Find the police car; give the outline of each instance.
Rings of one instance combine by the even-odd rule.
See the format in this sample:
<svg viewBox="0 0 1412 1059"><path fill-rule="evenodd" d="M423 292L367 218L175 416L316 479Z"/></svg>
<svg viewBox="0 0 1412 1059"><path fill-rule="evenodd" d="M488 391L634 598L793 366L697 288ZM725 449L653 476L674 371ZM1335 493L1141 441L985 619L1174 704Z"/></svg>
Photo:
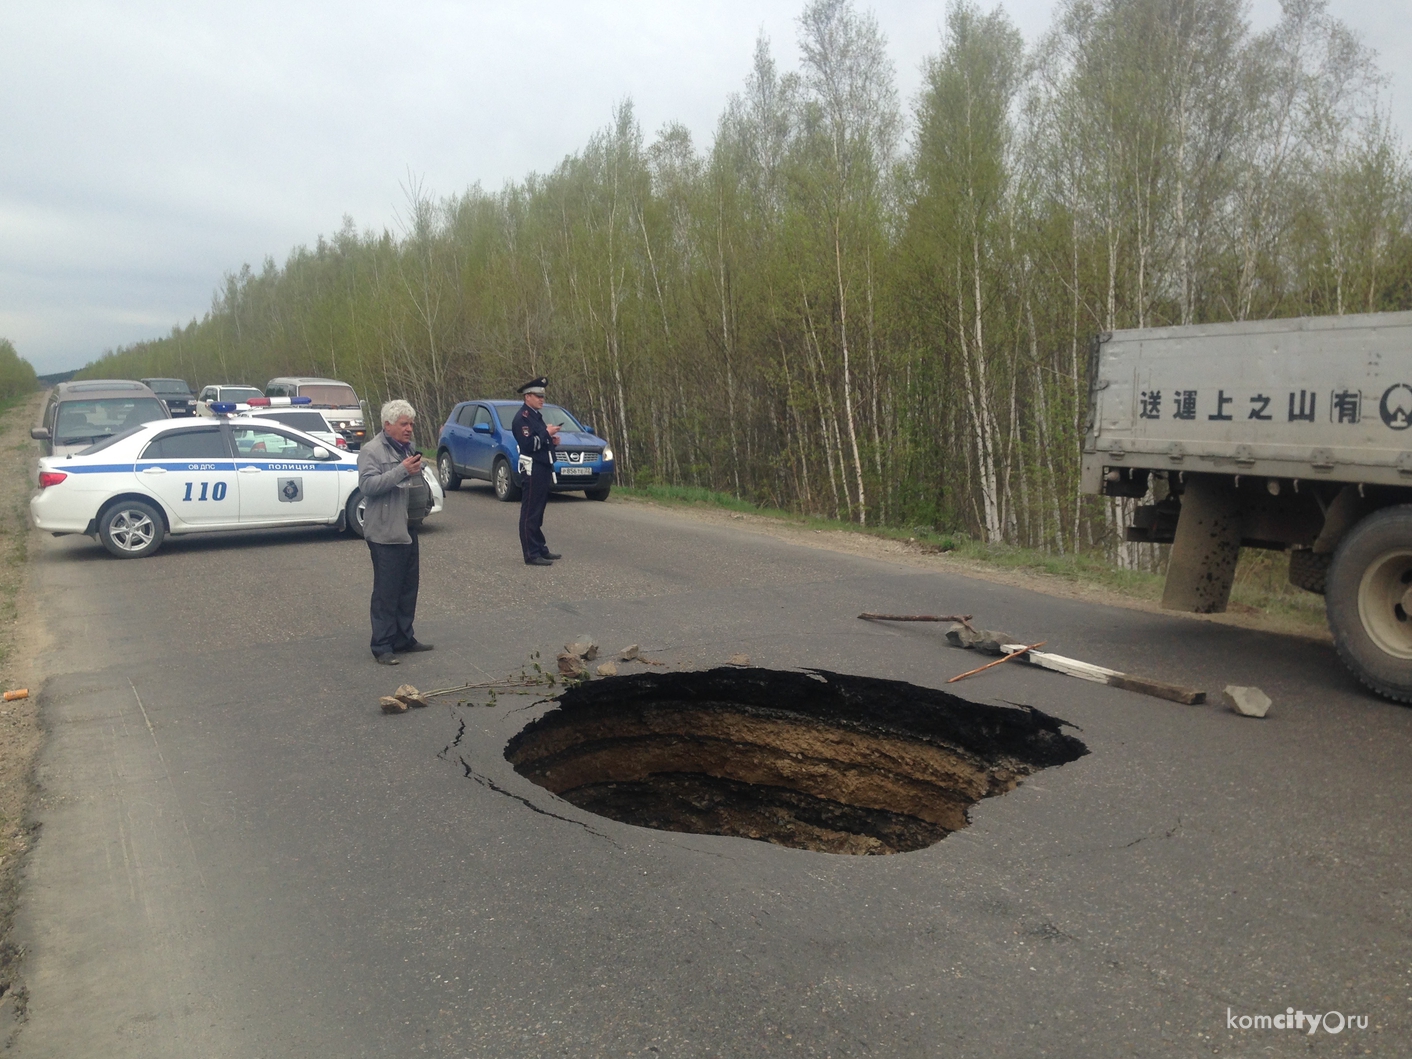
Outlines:
<svg viewBox="0 0 1412 1059"><path fill-rule="evenodd" d="M56 535L81 534L95 536L112 555L133 559L154 553L167 535L306 525L346 527L361 537L364 500L358 487L357 456L328 448L317 439L273 421L232 418L234 404L213 405L214 420L159 420L127 429L73 455L39 460L39 492L30 502L35 526ZM429 514L441 510L443 493L429 465L424 473L433 499Z"/></svg>

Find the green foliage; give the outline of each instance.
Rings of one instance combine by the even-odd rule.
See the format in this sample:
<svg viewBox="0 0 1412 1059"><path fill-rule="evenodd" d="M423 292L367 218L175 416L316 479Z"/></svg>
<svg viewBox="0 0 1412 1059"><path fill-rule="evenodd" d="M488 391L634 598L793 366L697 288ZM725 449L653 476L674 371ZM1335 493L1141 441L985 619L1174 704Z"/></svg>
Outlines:
<svg viewBox="0 0 1412 1059"><path fill-rule="evenodd" d="M34 370L27 360L20 357L12 342L4 338L0 338L0 400L5 400L33 392L40 387Z"/></svg>
<svg viewBox="0 0 1412 1059"><path fill-rule="evenodd" d="M701 150L679 125L645 139L630 104L555 170L504 187L437 199L411 181L401 231L360 231L349 218L333 237L227 276L207 315L161 339L108 353L85 374L259 384L278 374L320 374L346 379L374 404L399 395L419 407L419 444L429 447L452 404L472 396L509 397L526 378L547 373L554 398L611 439L625 486L699 490L790 513L885 527L923 527L971 547L1011 545L1062 558L1098 552L1135 573L1160 567L1158 551L1122 542L1123 503L1078 495L1079 450L1087 408L1087 349L1094 333L1115 328L1294 315L1412 308L1412 167L1379 114L1374 60L1317 0L1290 0L1272 31L1250 35L1239 0L1065 0L1047 36L1028 54L1007 15L953 1L905 142L885 40L850 0L811 0L799 17L800 73L782 73L762 38L741 91L726 103L712 143Z"/></svg>

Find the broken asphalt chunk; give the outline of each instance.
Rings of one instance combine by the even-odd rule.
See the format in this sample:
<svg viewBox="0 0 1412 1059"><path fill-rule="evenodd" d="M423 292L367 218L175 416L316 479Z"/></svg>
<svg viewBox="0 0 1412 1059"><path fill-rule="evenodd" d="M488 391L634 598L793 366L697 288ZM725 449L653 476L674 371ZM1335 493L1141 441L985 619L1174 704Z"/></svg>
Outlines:
<svg viewBox="0 0 1412 1059"><path fill-rule="evenodd" d="M1228 685L1223 692L1223 700L1236 712L1248 717L1264 718L1273 702L1259 687Z"/></svg>

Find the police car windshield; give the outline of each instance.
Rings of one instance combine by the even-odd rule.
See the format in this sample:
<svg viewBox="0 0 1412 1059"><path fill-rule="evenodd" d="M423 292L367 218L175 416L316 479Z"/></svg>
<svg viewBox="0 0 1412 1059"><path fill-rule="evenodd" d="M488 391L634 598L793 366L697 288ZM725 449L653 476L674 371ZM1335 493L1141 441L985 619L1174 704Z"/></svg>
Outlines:
<svg viewBox="0 0 1412 1059"><path fill-rule="evenodd" d="M66 401L58 405L53 433L53 443L62 445L86 442L96 443L113 435L144 423L168 418L165 406L154 397L132 397Z"/></svg>
<svg viewBox="0 0 1412 1059"><path fill-rule="evenodd" d="M557 405L545 404L540 411L546 424L577 432L583 432L584 428L568 411ZM520 407L516 405L500 405L495 408L502 427L509 429Z"/></svg>

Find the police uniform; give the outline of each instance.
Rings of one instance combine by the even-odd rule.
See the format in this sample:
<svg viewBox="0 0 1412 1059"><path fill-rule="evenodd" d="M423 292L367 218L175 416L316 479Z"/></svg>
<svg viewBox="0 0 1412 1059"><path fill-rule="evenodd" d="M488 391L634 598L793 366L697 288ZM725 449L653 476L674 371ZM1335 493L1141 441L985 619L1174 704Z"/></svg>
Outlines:
<svg viewBox="0 0 1412 1059"><path fill-rule="evenodd" d="M550 551L542 531L542 524L553 473L552 449L555 443L539 411L526 404L515 414L512 430L520 453L518 467L521 479L521 508L519 529L524 561L530 565L548 565L560 556ZM547 379L541 376L518 389L521 394L544 396Z"/></svg>

